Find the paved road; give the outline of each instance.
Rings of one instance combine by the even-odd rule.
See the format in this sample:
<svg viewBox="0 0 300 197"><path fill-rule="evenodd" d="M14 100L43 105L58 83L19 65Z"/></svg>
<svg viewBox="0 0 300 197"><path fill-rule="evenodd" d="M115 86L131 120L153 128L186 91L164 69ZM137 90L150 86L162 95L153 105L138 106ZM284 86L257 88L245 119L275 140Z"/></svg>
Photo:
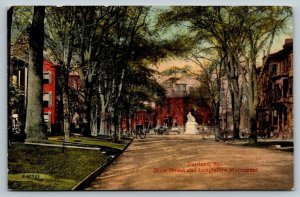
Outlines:
<svg viewBox="0 0 300 197"><path fill-rule="evenodd" d="M143 139L135 140L121 156L115 160L113 164L106 169L86 190L230 190L234 189L241 190L290 190L293 186L293 154L291 153L265 149L238 146L215 142L211 139L203 139L198 135L170 135L168 136L147 136L147 139Z"/></svg>

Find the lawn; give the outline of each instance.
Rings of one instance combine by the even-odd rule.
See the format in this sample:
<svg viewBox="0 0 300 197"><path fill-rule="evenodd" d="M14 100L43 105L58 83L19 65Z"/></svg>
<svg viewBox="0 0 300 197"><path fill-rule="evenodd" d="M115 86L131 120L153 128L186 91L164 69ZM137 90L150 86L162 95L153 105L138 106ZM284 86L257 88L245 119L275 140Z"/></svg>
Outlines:
<svg viewBox="0 0 300 197"><path fill-rule="evenodd" d="M104 155L100 152L102 151L67 148L62 153L62 148L52 147L17 144L13 144L8 150L8 166L9 170L8 177L8 188L12 190L70 190L92 172L103 164L108 157Z"/></svg>
<svg viewBox="0 0 300 197"><path fill-rule="evenodd" d="M73 137L71 136L67 141L66 139L66 143L69 143L75 145L75 144L80 145L86 145L90 146L105 147L112 148L121 150L128 144L130 140L124 140L118 143L114 143L109 141L101 140L95 138L83 137L82 136L78 137ZM61 136L55 136L51 137L48 137L48 141L45 143L58 144L63 144L63 137Z"/></svg>

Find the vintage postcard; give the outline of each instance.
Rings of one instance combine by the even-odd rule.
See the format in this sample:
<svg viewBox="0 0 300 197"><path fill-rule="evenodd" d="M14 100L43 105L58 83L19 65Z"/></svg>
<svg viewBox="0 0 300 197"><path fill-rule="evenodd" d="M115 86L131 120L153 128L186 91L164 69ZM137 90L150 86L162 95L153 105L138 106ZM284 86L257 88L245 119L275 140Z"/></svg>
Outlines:
<svg viewBox="0 0 300 197"><path fill-rule="evenodd" d="M7 10L8 87L8 189L13 191L106 190L294 190L293 70L293 22L292 8L286 6L73 6L12 6Z"/></svg>

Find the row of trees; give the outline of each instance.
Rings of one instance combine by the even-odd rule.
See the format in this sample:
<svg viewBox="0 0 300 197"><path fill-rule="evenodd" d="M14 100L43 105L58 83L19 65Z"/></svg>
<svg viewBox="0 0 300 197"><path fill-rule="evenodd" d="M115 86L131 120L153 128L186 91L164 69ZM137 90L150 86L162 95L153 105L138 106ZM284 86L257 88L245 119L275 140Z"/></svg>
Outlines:
<svg viewBox="0 0 300 197"><path fill-rule="evenodd" d="M245 103L249 119L250 143L256 143L257 139L257 119L256 110L258 103L258 94L257 85L263 73L257 74L257 68L259 64L262 52L265 52L264 62L270 53L274 38L284 30L286 23L292 14L290 7L207 7L201 7L173 7L160 15L160 27L173 26L186 28L189 35L193 35L195 46L185 57L198 65L202 71L201 73L193 73L201 83L201 86L208 90L208 99L210 100L213 111L216 131L216 138L219 139L219 119L221 80L225 78L228 82L228 86L232 105L233 129L233 139L239 139L240 111L243 102ZM266 65L263 61L261 65Z"/></svg>
<svg viewBox="0 0 300 197"><path fill-rule="evenodd" d="M75 111L70 102L74 96L81 98L83 105L75 110L81 110L86 135L93 133L105 134L107 115L111 121L111 130L116 134L120 129L121 115L125 114L129 122L131 113L140 108L145 101L156 102L164 95L164 90L156 81L154 75L156 71L149 68L149 64L155 64L160 60L173 55L183 56L197 64L202 69L201 73L188 72L201 81L201 96L205 94L213 110L216 138L219 139L219 119L221 80L226 79L228 83L232 107L233 127L233 139L239 139L240 108L243 102L247 107L250 129L250 142L256 143L256 110L258 102L257 84L263 73L256 73L260 56L264 50L268 58L275 37L284 29L287 19L291 17L291 7L285 7L183 7L173 7L161 11L159 15L152 7L99 7L37 7L33 9L26 7L19 7L15 10L10 9L9 16L8 27L17 26L20 31L20 26L30 22L29 67L28 96L26 130L28 139L45 139L42 127L43 118L41 105L42 99L42 64L43 50L53 62L59 64L62 75L59 79L63 100L64 134L68 138L70 131L71 114ZM73 92L68 85L69 75L72 71L76 71L80 75L82 86L82 92ZM174 28L183 31L173 36ZM187 74L187 69L183 68L182 72ZM166 30L163 37L161 30ZM12 18L16 19L12 26ZM159 19L155 27L155 19ZM9 33L8 44L11 39ZM265 65L265 61L260 64Z"/></svg>
<svg viewBox="0 0 300 197"><path fill-rule="evenodd" d="M62 93L63 111L63 128L66 139L70 133L70 127L71 115L74 110L71 106L72 94L82 99L83 105L78 107L83 120L83 131L84 135L97 134L107 134L105 127L108 115L110 119L111 130L115 135L120 131L121 115L126 114L128 122L131 113L143 106L144 101L158 102L164 95L164 90L156 81L154 77L156 71L149 68L149 64L156 64L160 59L179 54L187 50L188 46L179 40L173 39L164 40L157 38L156 28L151 27L153 18L149 7L128 7L124 6L116 7L49 7L37 6L33 10L27 7L18 7L14 12L15 23L25 23L29 21L31 25L29 39L29 57L28 90L27 114L25 131L28 140L39 140L47 138L43 129L42 86L43 50L51 61L59 65L62 76L58 78ZM82 91L74 93L69 86L69 75L73 71L80 75L82 87ZM98 122L100 118L100 129Z"/></svg>

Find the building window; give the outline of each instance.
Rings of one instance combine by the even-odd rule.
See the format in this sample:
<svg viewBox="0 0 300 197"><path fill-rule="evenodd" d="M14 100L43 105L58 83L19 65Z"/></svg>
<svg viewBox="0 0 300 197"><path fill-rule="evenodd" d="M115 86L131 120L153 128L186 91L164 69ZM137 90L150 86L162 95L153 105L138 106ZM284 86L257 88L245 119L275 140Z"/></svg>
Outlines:
<svg viewBox="0 0 300 197"><path fill-rule="evenodd" d="M289 81L289 96L293 96L293 79L292 77Z"/></svg>
<svg viewBox="0 0 300 197"><path fill-rule="evenodd" d="M286 61L287 61L287 67L290 68L292 66L291 61L292 61L291 58L292 58L291 55L289 55Z"/></svg>
<svg viewBox="0 0 300 197"><path fill-rule="evenodd" d="M278 122L277 123L278 117L277 118L278 113L277 115L277 110L273 110L273 115L272 119L273 117L272 123L273 121L273 126L277 126Z"/></svg>
<svg viewBox="0 0 300 197"><path fill-rule="evenodd" d="M289 85L289 80L288 79L284 79L283 82L283 96L285 99L288 95Z"/></svg>
<svg viewBox="0 0 300 197"><path fill-rule="evenodd" d="M177 91L186 91L186 84L177 84Z"/></svg>
<svg viewBox="0 0 300 197"><path fill-rule="evenodd" d="M273 74L277 74L278 70L277 72L278 65L277 64L273 64L270 66L271 70L271 76Z"/></svg>
<svg viewBox="0 0 300 197"><path fill-rule="evenodd" d="M277 110L274 110L273 112L273 116L276 117L277 117Z"/></svg>
<svg viewBox="0 0 300 197"><path fill-rule="evenodd" d="M43 107L51 107L51 103L52 105L51 100L51 95L52 97L51 92L46 92L48 93L43 93Z"/></svg>
<svg viewBox="0 0 300 197"><path fill-rule="evenodd" d="M51 84L51 73L49 72L44 72L43 75L43 84Z"/></svg>
<svg viewBox="0 0 300 197"><path fill-rule="evenodd" d="M47 112L46 111L43 115L44 119L45 124L46 123L50 122L50 121L51 117L50 119L51 115L51 114Z"/></svg>
<svg viewBox="0 0 300 197"><path fill-rule="evenodd" d="M46 128L46 130L49 134L51 131L51 113L47 112L46 112L43 114L45 126Z"/></svg>

